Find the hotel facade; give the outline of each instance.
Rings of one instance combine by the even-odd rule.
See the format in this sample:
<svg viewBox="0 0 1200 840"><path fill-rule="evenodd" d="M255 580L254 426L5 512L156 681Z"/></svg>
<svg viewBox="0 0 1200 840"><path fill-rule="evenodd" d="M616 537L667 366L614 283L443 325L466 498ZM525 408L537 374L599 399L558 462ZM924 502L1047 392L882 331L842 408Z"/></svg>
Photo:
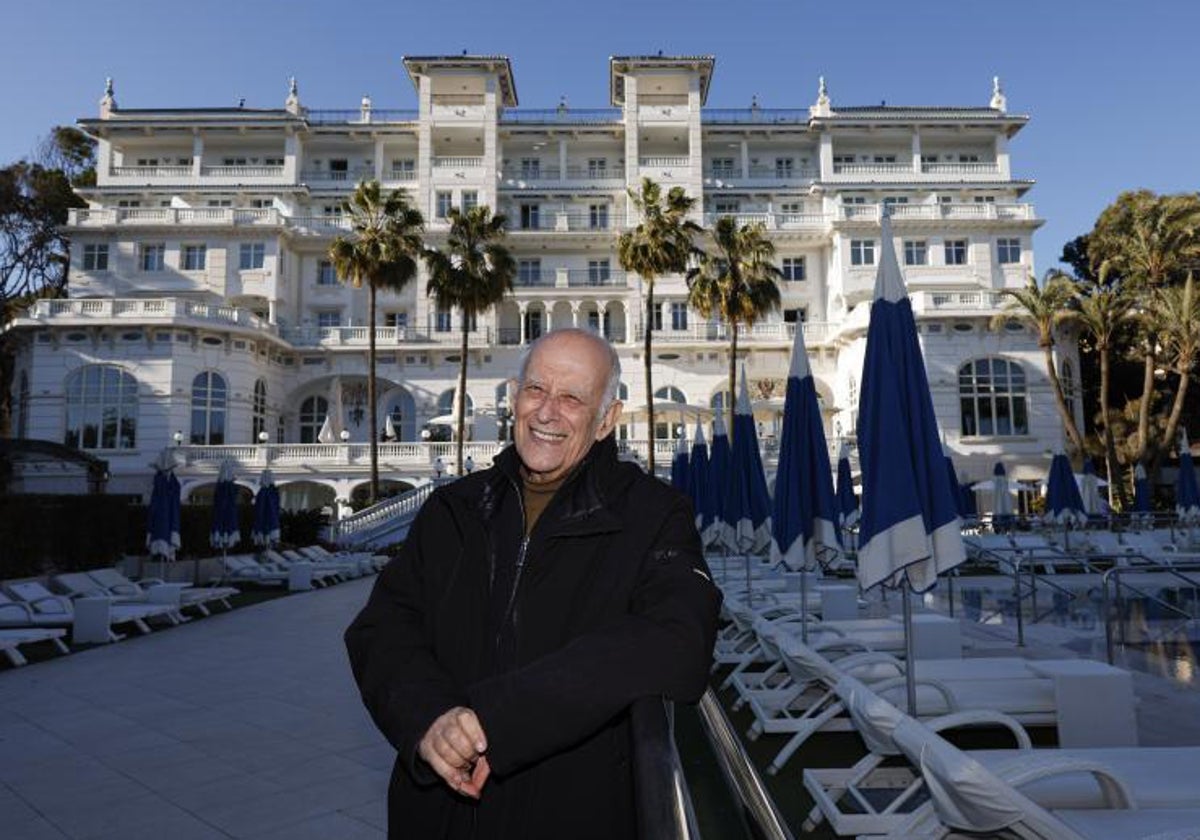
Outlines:
<svg viewBox="0 0 1200 840"><path fill-rule="evenodd" d="M945 445L963 476L981 480L1001 458L1017 478L1043 475L1046 451L1060 442L1060 427L1036 334L1014 323L992 328L1005 289L1021 287L1034 270L1031 237L1041 221L1025 198L1033 181L1014 175L1009 146L1029 117L1010 113L997 80L986 106L841 107L820 82L812 105L788 109L707 107L713 57L628 56L610 59L609 108L519 109L512 63L503 56L434 56L403 59L419 105L414 111L377 110L365 96L356 110L306 108L293 79L282 108L119 108L110 81L96 116L79 123L98 143L96 187L79 190L89 207L71 212L70 297L39 302L9 325L19 344L13 396L16 436L64 443L108 461L108 492L147 494L152 461L164 447L177 446L185 497L212 484L221 463L230 458L247 487L270 465L290 507L321 506L365 492L370 435L395 432L379 449L382 478L412 486L429 480L436 457L452 462L445 417L452 411L459 359L460 321L427 296L425 270L399 294L380 294L377 324L367 324L366 294L339 282L326 255L333 238L349 231L340 205L363 178L404 191L425 216L428 244L444 243L449 208L488 205L505 215L519 271L512 294L476 322L471 333L468 376L469 454L485 465L509 433L506 386L525 344L553 327L576 326L601 332L619 349L627 407L643 403L643 331L653 329L656 401L685 403L678 416L659 413L654 431L634 411L618 431L630 452L653 445L664 468L684 419L724 403L728 355L726 328L689 308L683 276L662 277L655 283L655 312L646 321L642 278L622 271L615 250L621 231L637 223L627 192L648 177L698 198L695 219L707 227L723 214L764 225L777 250L782 308L738 336L770 470L794 330L803 332L832 447L853 435L869 308L879 251L880 213L886 205L915 311ZM380 418L391 417L390 428L371 430L365 403L368 329L377 334ZM1068 385L1078 380L1076 348L1059 346L1059 371Z"/></svg>

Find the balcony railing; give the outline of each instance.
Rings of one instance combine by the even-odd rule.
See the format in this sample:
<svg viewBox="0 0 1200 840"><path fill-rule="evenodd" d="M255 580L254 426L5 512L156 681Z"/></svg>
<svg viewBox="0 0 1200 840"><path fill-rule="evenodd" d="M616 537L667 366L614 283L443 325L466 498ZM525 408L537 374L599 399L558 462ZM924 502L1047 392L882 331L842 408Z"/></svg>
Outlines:
<svg viewBox="0 0 1200 840"><path fill-rule="evenodd" d="M921 167L921 173L935 175L963 175L978 176L985 175L992 176L1001 174L998 164L994 162L978 162L946 163L922 162Z"/></svg>
<svg viewBox="0 0 1200 840"><path fill-rule="evenodd" d="M605 231L620 228L623 214L611 213L593 214L588 210L566 211L554 211L541 208L536 216L528 216L522 217L521 208L511 208L506 214L510 220L509 233L517 233L537 231L566 232Z"/></svg>
<svg viewBox="0 0 1200 840"><path fill-rule="evenodd" d="M271 178L278 178L283 176L285 168L281 165L203 165L201 169L201 175L214 177Z"/></svg>
<svg viewBox="0 0 1200 840"><path fill-rule="evenodd" d="M706 323L692 324L686 329L655 329L652 340L656 343L700 343L728 341L730 333L726 323ZM790 343L794 340L796 324L783 322L758 323L750 327L743 325L738 328L739 342L785 342ZM817 343L822 342L833 336L836 326L827 322L805 322L803 328L806 342ZM640 341L645 336L644 325L637 325L635 338Z"/></svg>
<svg viewBox="0 0 1200 840"><path fill-rule="evenodd" d="M890 205L890 217L896 220L1036 220L1033 204L1008 204L984 202L967 203L905 204ZM880 217L880 204L864 204L860 205L841 205L838 210L838 219L844 221L878 221Z"/></svg>
<svg viewBox="0 0 1200 840"><path fill-rule="evenodd" d="M249 311L228 306L217 306L176 298L123 299L119 298L82 298L70 299L38 300L28 311L28 317L40 320L61 319L187 319L250 327L271 331L273 327Z"/></svg>
<svg viewBox="0 0 1200 840"><path fill-rule="evenodd" d="M363 123L408 122L417 120L419 115L416 109L372 109L366 112L361 109L327 109L309 110L306 115L309 124ZM369 120L363 120L364 113L369 116Z"/></svg>
<svg viewBox="0 0 1200 840"><path fill-rule="evenodd" d="M639 158L639 165L644 168L661 167L687 167L690 163L690 159L688 155L682 156L644 156Z"/></svg>
<svg viewBox="0 0 1200 840"><path fill-rule="evenodd" d="M608 270L580 269L572 269L567 272L569 287L586 287L623 288L627 286L626 275L622 272L616 272Z"/></svg>
<svg viewBox="0 0 1200 840"><path fill-rule="evenodd" d="M901 163L897 162L866 162L862 163L833 163L833 173L837 175L916 175L912 162Z"/></svg>
<svg viewBox="0 0 1200 840"><path fill-rule="evenodd" d="M568 108L559 108L555 109L513 109L504 111L500 118L500 124L604 124L621 123L623 119L622 111L616 108L573 109Z"/></svg>
<svg viewBox="0 0 1200 840"><path fill-rule="evenodd" d="M767 124L806 124L810 117L809 109L779 109L747 108L745 109L702 109L701 116L702 123Z"/></svg>
<svg viewBox="0 0 1200 840"><path fill-rule="evenodd" d="M370 339L370 328L366 326L349 326L323 327L303 326L283 330L280 335L296 347L331 347L340 346L367 347ZM461 334L458 329L441 332L420 331L412 327L375 327L376 346L392 346L412 344L458 344L461 340ZM471 332L475 341L486 344L491 342L491 331L485 328Z"/></svg>
<svg viewBox="0 0 1200 840"><path fill-rule="evenodd" d="M352 226L351 220L347 217L332 215L318 215L314 216L289 216L284 219L288 228L301 232L318 235L333 235L350 230Z"/></svg>
<svg viewBox="0 0 1200 840"><path fill-rule="evenodd" d="M482 168L484 164L484 158L481 156L438 156L433 158L433 167L445 169L469 169Z"/></svg>
<svg viewBox="0 0 1200 840"><path fill-rule="evenodd" d="M332 182L353 184L361 180L369 180L374 178L376 172L370 167L356 167L348 170L307 169L302 171L300 176L301 182Z"/></svg>
<svg viewBox="0 0 1200 840"><path fill-rule="evenodd" d="M823 228L832 218L821 212L799 213L756 212L730 213L708 212L704 214L704 224L709 227L715 224L718 218L731 215L739 226L751 224L762 224L769 230L780 230L814 228Z"/></svg>
<svg viewBox="0 0 1200 840"><path fill-rule="evenodd" d="M533 182L549 182L572 181L595 182L610 181L623 182L625 177L624 166L615 166L600 168L568 165L564 174L558 166L537 167L536 169L510 166L502 169L502 176L506 181Z"/></svg>
<svg viewBox="0 0 1200 840"><path fill-rule="evenodd" d="M68 226L156 225L191 224L234 225L278 225L284 223L284 216L275 208L118 208L90 209L71 209L68 219Z"/></svg>
<svg viewBox="0 0 1200 840"><path fill-rule="evenodd" d="M404 182L417 180L417 174L415 169L392 168L384 170L384 179L392 181L400 181Z"/></svg>
<svg viewBox="0 0 1200 840"><path fill-rule="evenodd" d="M514 286L521 288L552 287L556 285L556 272L553 270L540 270L536 271L526 270L521 270L514 280Z"/></svg>
<svg viewBox="0 0 1200 840"><path fill-rule="evenodd" d="M997 292L987 291L967 291L953 292L931 291L915 291L910 293L913 309L917 311L931 311L998 312L1004 307L1004 296Z"/></svg>
<svg viewBox="0 0 1200 840"><path fill-rule="evenodd" d="M111 166L109 175L116 177L145 178L149 179L186 178L192 175L193 169L191 165L156 165L154 166Z"/></svg>

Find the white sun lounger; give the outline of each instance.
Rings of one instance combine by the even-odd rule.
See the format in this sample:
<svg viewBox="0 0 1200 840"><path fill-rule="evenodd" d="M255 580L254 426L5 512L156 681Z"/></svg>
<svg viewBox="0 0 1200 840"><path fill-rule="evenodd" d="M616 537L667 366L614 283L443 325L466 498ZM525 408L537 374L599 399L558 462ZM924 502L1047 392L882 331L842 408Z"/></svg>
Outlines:
<svg viewBox="0 0 1200 840"><path fill-rule="evenodd" d="M72 599L52 593L39 583L32 582L6 584L8 591L34 615L37 626L71 627L76 623ZM109 610L109 639L114 642L121 638L111 627L130 623L142 634L151 633L148 619L161 617L171 621L172 607L160 605L130 605L112 604Z"/></svg>
<svg viewBox="0 0 1200 840"><path fill-rule="evenodd" d="M112 595L128 599L133 602L153 602L157 593L153 592L155 588L164 586L177 591L180 605L184 607L195 607L202 615L210 615L209 604L220 603L227 611L233 609L228 599L239 592L236 588L224 586L212 587L194 587L190 585L169 584L157 579L145 579L136 582L112 568L90 570L87 576Z"/></svg>
<svg viewBox="0 0 1200 840"><path fill-rule="evenodd" d="M923 785L920 774L911 768L881 766L886 757L901 754L891 735L904 714L858 681L846 676L835 689L870 752L851 768L805 768L804 783L816 805L804 827L809 831L826 816L837 835L886 834L906 819L905 811ZM1200 790L1195 781L1200 774L1200 748L1120 748L1033 750L1021 726L1007 716L970 713L924 721L931 731L942 731L953 726L1001 723L1016 735L1018 749L973 751L967 754L1003 778L1014 778L1034 767L1060 766L1063 762L1078 761L1086 768L1103 767L1108 775L1120 780L1140 808L1200 807ZM1043 807L1084 809L1104 806L1102 792L1091 769L1078 772L1059 772L1027 783L1021 791ZM880 787L897 792L881 809ZM838 804L844 800L853 803L853 811L844 811Z"/></svg>
<svg viewBox="0 0 1200 840"><path fill-rule="evenodd" d="M60 653L67 654L71 650L61 641L67 632L60 628L45 628L32 627L22 628L0 629L0 649L15 668L25 665L27 661L19 649L22 645L36 643L42 641L51 641Z"/></svg>
<svg viewBox="0 0 1200 840"><path fill-rule="evenodd" d="M180 612L180 602L174 597L178 589L170 593L171 597L161 600L150 600L112 593L84 572L56 574L51 580L52 584L72 599L88 597L93 598L104 598L110 600L113 605L143 605L163 608L163 613L173 624L179 624L186 620Z"/></svg>

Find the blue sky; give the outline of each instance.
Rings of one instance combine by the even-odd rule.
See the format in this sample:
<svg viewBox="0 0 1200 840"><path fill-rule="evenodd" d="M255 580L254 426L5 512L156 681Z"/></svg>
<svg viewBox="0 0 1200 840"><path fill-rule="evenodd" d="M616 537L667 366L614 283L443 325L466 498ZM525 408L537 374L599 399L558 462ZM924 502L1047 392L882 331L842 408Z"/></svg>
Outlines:
<svg viewBox="0 0 1200 840"><path fill-rule="evenodd" d="M1200 188L1199 4L1188 0L992 0L941 0L742 2L622 0L584 4L570 0L331 2L124 0L5 0L0 11L8 37L0 62L5 116L0 128L0 164L27 155L50 126L95 115L105 76L113 76L120 107L234 106L243 97L251 107L280 107L291 75L298 77L302 101L310 107L355 108L362 94L370 94L377 108L415 107L415 95L400 63L401 56L462 52L510 55L522 107L552 107L564 93L575 108L607 105L607 58L619 53L715 54L717 62L708 105L745 108L755 94L763 107L806 107L815 97L817 76L825 75L834 105L897 104L985 105L990 97L991 76L1000 75L1012 111L1033 117L1011 146L1015 174L1039 182L1027 196L1047 223L1034 238L1039 273L1054 264L1065 241L1090 228L1100 210L1122 190L1141 186L1167 193Z"/></svg>

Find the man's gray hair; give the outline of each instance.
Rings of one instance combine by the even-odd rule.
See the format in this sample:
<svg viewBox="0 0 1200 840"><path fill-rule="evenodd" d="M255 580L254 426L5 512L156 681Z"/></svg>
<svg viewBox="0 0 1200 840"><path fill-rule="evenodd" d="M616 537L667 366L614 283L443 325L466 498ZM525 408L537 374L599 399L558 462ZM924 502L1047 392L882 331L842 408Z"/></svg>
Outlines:
<svg viewBox="0 0 1200 840"><path fill-rule="evenodd" d="M606 383L602 401L598 414L598 419L602 417L617 398L619 392L621 376L621 366L618 354L610 342L595 332L577 327L569 327L552 330L540 336L528 345L522 353L519 362L517 378L518 386L524 384L528 363L535 349L541 344L552 337L571 334L577 335L593 342L607 353L609 362L609 373Z"/></svg>

